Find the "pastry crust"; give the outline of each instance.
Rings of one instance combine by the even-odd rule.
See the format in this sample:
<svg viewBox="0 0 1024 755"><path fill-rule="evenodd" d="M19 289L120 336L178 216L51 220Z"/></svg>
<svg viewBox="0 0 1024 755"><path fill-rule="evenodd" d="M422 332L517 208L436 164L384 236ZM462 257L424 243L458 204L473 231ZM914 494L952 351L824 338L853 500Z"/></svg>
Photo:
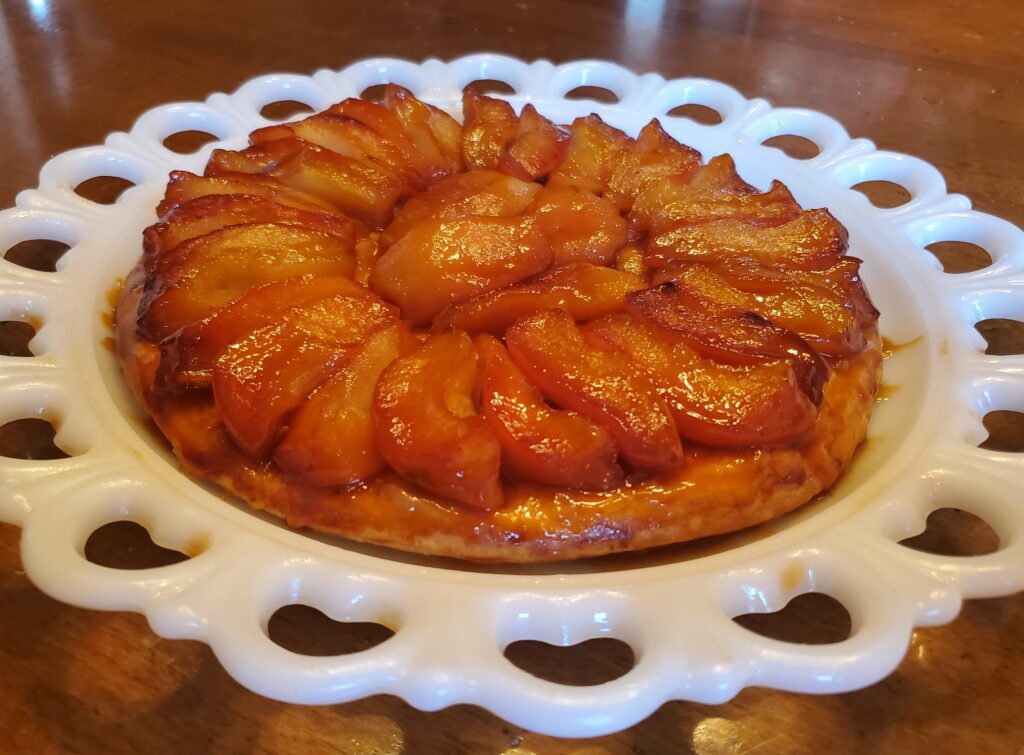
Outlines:
<svg viewBox="0 0 1024 755"><path fill-rule="evenodd" d="M877 332L869 333L869 347L851 360L834 366L814 428L806 441L793 447L769 449L716 449L689 447L685 462L676 473L658 476L605 493L590 494L531 485L508 486L506 506L498 510L478 510L430 497L392 474L344 491L307 486L286 478L268 463L255 463L233 446L209 397L160 400L150 391L156 347L138 338L134 324L145 277L139 267L128 278L118 309L117 342L130 388L171 442L185 472L212 481L258 508L284 518L290 525L411 552L483 562L535 562L575 559L650 548L735 531L771 520L801 506L836 482L864 438L881 372L882 355Z"/></svg>

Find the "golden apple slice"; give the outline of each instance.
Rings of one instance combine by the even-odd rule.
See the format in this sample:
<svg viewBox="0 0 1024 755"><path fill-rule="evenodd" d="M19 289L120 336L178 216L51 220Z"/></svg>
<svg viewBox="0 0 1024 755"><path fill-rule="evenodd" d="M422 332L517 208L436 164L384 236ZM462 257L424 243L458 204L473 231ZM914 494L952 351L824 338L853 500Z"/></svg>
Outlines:
<svg viewBox="0 0 1024 755"><path fill-rule="evenodd" d="M838 294L853 307L860 327L867 328L875 326L880 312L875 308L858 271L863 261L855 257L843 256L827 268L802 270L787 270L788 277L794 280L822 287Z"/></svg>
<svg viewBox="0 0 1024 755"><path fill-rule="evenodd" d="M685 282L673 281L627 295L626 310L644 323L660 328L669 334L675 342L684 343L701 356L723 364L739 366L761 364L767 361L784 360L790 364L801 388L816 406L821 403L823 387L829 376L829 369L823 359L807 342L791 331L773 324L754 312L718 302L687 286Z"/></svg>
<svg viewBox="0 0 1024 755"><path fill-rule="evenodd" d="M352 279L363 286L368 286L373 267L381 253L379 242L379 234L373 232L355 243L355 268Z"/></svg>
<svg viewBox="0 0 1024 755"><path fill-rule="evenodd" d="M403 151L382 136L369 126L353 118L336 113L324 112L296 122L267 127L251 133L250 142L255 145L285 138L297 137L309 143L325 148L342 156L380 167L391 173L403 186L403 196L411 195L423 185L422 178L406 160Z"/></svg>
<svg viewBox="0 0 1024 755"><path fill-rule="evenodd" d="M406 134L402 124L393 112L379 104L359 99L351 98L328 108L326 113L346 117L364 125L370 129L401 155L400 162L393 163L391 159L382 161L397 169L399 164L407 167L418 178L419 186L424 186L435 176L436 168L429 163Z"/></svg>
<svg viewBox="0 0 1024 755"><path fill-rule="evenodd" d="M575 119L571 125L566 156L560 165L549 177L548 186L571 186L598 194L603 192L616 164L620 153L632 144L633 140L621 131L607 124L596 113Z"/></svg>
<svg viewBox="0 0 1024 755"><path fill-rule="evenodd" d="M788 361L778 359L750 365L724 365L702 357L679 339L673 340L671 332L640 323L628 315L612 315L586 324L582 330L586 342L617 350L633 369L651 381L671 409L675 423L682 437L711 446L769 445L800 440L813 425L818 410L799 385Z"/></svg>
<svg viewBox="0 0 1024 755"><path fill-rule="evenodd" d="M497 170L527 181L533 181L544 178L562 163L567 150L568 132L538 113L533 104L527 104L519 115L515 135L499 159Z"/></svg>
<svg viewBox="0 0 1024 755"><path fill-rule="evenodd" d="M577 189L571 186L544 187L527 211L535 215L541 230L551 247L556 266L578 261L605 264L613 260L615 253L626 243L626 224L612 203L588 191Z"/></svg>
<svg viewBox="0 0 1024 755"><path fill-rule="evenodd" d="M759 192L756 188L741 178L737 172L733 158L727 154L722 154L714 157L690 175L688 183L691 188L712 191L725 191L743 194L747 193L751 194Z"/></svg>
<svg viewBox="0 0 1024 755"><path fill-rule="evenodd" d="M623 457L637 469L660 471L675 469L682 463L682 449L678 432L667 405L647 379L633 373L627 362L615 353L586 344L571 317L564 312L556 310L543 313L521 320L506 331L506 343L511 357L543 395L557 406L573 411L607 428L616 442Z"/></svg>
<svg viewBox="0 0 1024 755"><path fill-rule="evenodd" d="M500 336L516 321L531 315L554 309L564 310L576 321L586 320L623 309L625 294L645 287L644 280L634 275L614 269L583 263L573 263L552 270L530 281L479 296L463 303L447 307L434 319L433 330L439 332L454 328L465 330L471 334L488 333Z"/></svg>
<svg viewBox="0 0 1024 755"><path fill-rule="evenodd" d="M820 353L832 356L849 356L860 352L867 344L859 326L855 307L841 294L813 284L793 280L791 276L758 265L685 263L672 270L672 280L723 304L754 312L775 324L799 334Z"/></svg>
<svg viewBox="0 0 1024 755"><path fill-rule="evenodd" d="M375 388L381 372L396 359L415 350L420 344L404 324L398 323L372 334L352 357L311 394L290 419L288 428L274 452L273 458L282 470L300 476L302 483L321 486L344 485L368 479L383 469L385 463L377 448L371 412Z"/></svg>
<svg viewBox="0 0 1024 755"><path fill-rule="evenodd" d="M637 276L642 279L646 279L648 272L645 262L645 255L643 250L639 247L635 245L627 245L620 250L616 255L615 260L615 266L618 270L630 273Z"/></svg>
<svg viewBox="0 0 1024 755"><path fill-rule="evenodd" d="M385 88L382 105L395 114L406 134L436 171L435 175L460 172L464 169L462 155L463 132L460 124L443 111L416 98L409 90L392 83Z"/></svg>
<svg viewBox="0 0 1024 755"><path fill-rule="evenodd" d="M153 342L159 342L181 328L206 317L252 288L272 281L312 274L350 277L354 267L351 246L337 236L296 226L268 224L230 226L183 243L170 252L159 257L141 304L139 323L142 334Z"/></svg>
<svg viewBox="0 0 1024 755"><path fill-rule="evenodd" d="M366 231L362 225L344 216L331 212L302 210L286 206L261 197L243 195L215 194L196 198L179 206L162 221L147 228L143 233L144 251L147 256L160 255L173 249L183 242L232 225L259 223L272 223L284 225L296 225L336 236L349 246L353 245L357 235Z"/></svg>
<svg viewBox="0 0 1024 755"><path fill-rule="evenodd" d="M614 166L603 195L611 201L622 211L629 210L643 190L655 180L668 176L690 176L701 164L701 155L691 148L676 141L663 130L656 118L641 130L635 142L620 152L614 161Z"/></svg>
<svg viewBox="0 0 1024 755"><path fill-rule="evenodd" d="M218 176L224 171L264 174L277 179L289 187L311 194L330 203L333 207L373 228L379 228L390 218L395 203L407 187L396 173L382 164L350 158L298 138L292 137L261 143L235 153L215 153L207 167L207 175Z"/></svg>
<svg viewBox="0 0 1024 755"><path fill-rule="evenodd" d="M447 305L468 300L473 296L509 286L548 267L552 259L551 251L532 216L509 218L486 218L478 217L427 221L416 226L379 258L370 277L371 288L401 306L404 318L416 323L428 322Z"/></svg>
<svg viewBox="0 0 1024 755"><path fill-rule="evenodd" d="M292 208L316 212L336 212L334 207L318 197L293 189L270 177L240 173L236 174L224 173L216 177L195 175L186 171L172 171L163 200L157 207L157 214L161 219L170 211L190 200L209 195L237 195L258 196Z"/></svg>
<svg viewBox="0 0 1024 755"><path fill-rule="evenodd" d="M302 150L305 143L297 138L283 138L255 145L240 150L214 150L206 166L204 177L221 177L226 175L249 174L264 174L281 162Z"/></svg>
<svg viewBox="0 0 1024 755"><path fill-rule="evenodd" d="M686 179L674 176L653 181L638 198L629 218L631 239L649 231L653 238L678 227L690 227L718 220L731 219L762 227L778 226L797 218L802 210L784 184L774 180L768 192L751 194L722 190L710 190L691 187Z"/></svg>
<svg viewBox="0 0 1024 755"><path fill-rule="evenodd" d="M341 294L304 303L286 310L277 323L258 328L226 348L217 359L212 378L213 396L229 434L246 453L257 458L265 458L273 448L289 415L373 333L397 321L393 309L361 290L358 295Z"/></svg>
<svg viewBox="0 0 1024 755"><path fill-rule="evenodd" d="M468 88L463 94L463 156L465 164L469 170L496 169L499 161L507 146L516 135L518 118L510 105L506 102L479 94Z"/></svg>
<svg viewBox="0 0 1024 755"><path fill-rule="evenodd" d="M495 171L476 170L442 178L427 189L404 204L381 235L380 243L384 251L399 240L413 227L427 220L464 217L471 215L494 217L507 217L521 214L531 203L542 188L535 183L523 181Z"/></svg>
<svg viewBox="0 0 1024 755"><path fill-rule="evenodd" d="M474 340L481 359L480 380L481 414L489 422L502 446L504 470L521 479L544 484L584 490L606 490L622 483L624 474L617 464L618 449L611 435L605 428L574 413L553 409L545 403L539 391L533 387L509 356L501 342L491 336L483 335Z"/></svg>
<svg viewBox="0 0 1024 755"><path fill-rule="evenodd" d="M302 149L268 170L268 174L277 178L287 185L325 199L346 214L363 222L373 229L381 228L391 217L395 203L404 191L404 185L393 173L377 165L341 156L336 153L304 142Z"/></svg>
<svg viewBox="0 0 1024 755"><path fill-rule="evenodd" d="M165 382L193 386L205 385L209 383L216 360L229 345L240 340L258 328L279 322L287 311L293 307L334 296L363 297L369 305L380 301L375 295L347 278L332 276L304 276L270 282L253 288L204 319L186 326L174 337L161 344L162 355L160 373ZM397 308L392 308L394 316L398 316Z"/></svg>
<svg viewBox="0 0 1024 755"><path fill-rule="evenodd" d="M803 211L789 222L767 228L741 220L729 219L718 220L691 227L681 227L651 238L645 260L651 267L663 267L677 262L711 260L735 257L790 270L798 269L819 270L835 264L848 248L848 235L846 229L825 209Z"/></svg>
<svg viewBox="0 0 1024 755"><path fill-rule="evenodd" d="M431 336L418 350L391 363L380 376L373 401L372 414L378 450L389 465L402 475L433 493L466 505L487 509L500 507L504 500L500 481L501 447L495 434L487 421L475 413L473 398L476 381L478 356L471 340L463 331Z"/></svg>

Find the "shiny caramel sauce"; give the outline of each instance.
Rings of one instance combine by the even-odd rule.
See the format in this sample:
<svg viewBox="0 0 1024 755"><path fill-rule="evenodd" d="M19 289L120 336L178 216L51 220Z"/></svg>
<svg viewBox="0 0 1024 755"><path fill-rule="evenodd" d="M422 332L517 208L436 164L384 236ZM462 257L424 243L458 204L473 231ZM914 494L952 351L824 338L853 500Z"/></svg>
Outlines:
<svg viewBox="0 0 1024 755"><path fill-rule="evenodd" d="M904 343L897 343L884 336L882 338L882 354L883 358L888 358L908 348L915 346L921 341L922 337L920 335Z"/></svg>
<svg viewBox="0 0 1024 755"><path fill-rule="evenodd" d="M103 297L106 301L106 308L99 312L99 318L105 327L113 331L118 322L115 319L118 306L118 301L121 297L121 293L125 287L125 280L122 278L117 278ZM113 352L114 348L108 347L104 339L103 347Z"/></svg>
<svg viewBox="0 0 1024 755"><path fill-rule="evenodd" d="M105 328L113 332L116 327L116 311L117 305L124 287L124 279L119 276L105 294L105 299L108 308L100 312L100 318ZM116 341L114 337L108 335L101 338L101 345L103 349L113 354L116 354Z"/></svg>
<svg viewBox="0 0 1024 755"><path fill-rule="evenodd" d="M879 384L875 394L875 402L882 402L886 401L894 395L902 386L898 384L888 384L883 382Z"/></svg>
<svg viewBox="0 0 1024 755"><path fill-rule="evenodd" d="M205 534L201 534L195 536L186 543L181 549L183 553L191 558L193 558L205 552L209 548L210 542L209 536Z"/></svg>
<svg viewBox="0 0 1024 755"><path fill-rule="evenodd" d="M112 314L115 311L124 287L124 278L119 276L105 294L105 298L108 306Z"/></svg>
<svg viewBox="0 0 1024 755"><path fill-rule="evenodd" d="M784 568L780 577L780 582L782 589L785 593L790 593L794 591L799 587L806 576L806 567L800 561L792 561Z"/></svg>

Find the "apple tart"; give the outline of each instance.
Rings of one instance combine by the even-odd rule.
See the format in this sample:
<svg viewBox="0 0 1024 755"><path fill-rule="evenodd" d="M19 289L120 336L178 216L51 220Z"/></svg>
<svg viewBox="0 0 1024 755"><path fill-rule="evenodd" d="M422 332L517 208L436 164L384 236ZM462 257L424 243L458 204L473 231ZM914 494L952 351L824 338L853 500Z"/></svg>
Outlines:
<svg viewBox="0 0 1024 755"><path fill-rule="evenodd" d="M743 181L727 154L706 161L651 121L633 138L591 115L561 127L527 104L518 115L508 103L467 91L462 123L391 84L380 103L351 98L303 120L256 130L243 150L213 152L203 175L174 171L117 308L117 348L130 389L170 442L184 470L300 527L413 552L491 562L526 562L578 558L674 543L749 527L801 506L836 482L864 437L881 365L876 315L848 247L846 229L825 209L804 210L779 181L763 192Z"/></svg>

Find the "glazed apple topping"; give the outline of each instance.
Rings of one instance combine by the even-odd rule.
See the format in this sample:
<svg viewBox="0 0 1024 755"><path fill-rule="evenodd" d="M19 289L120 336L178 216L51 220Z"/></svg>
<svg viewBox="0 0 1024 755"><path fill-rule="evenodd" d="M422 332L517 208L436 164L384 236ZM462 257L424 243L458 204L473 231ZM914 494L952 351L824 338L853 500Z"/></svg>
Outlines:
<svg viewBox="0 0 1024 755"><path fill-rule="evenodd" d="M395 360L415 350L420 345L404 323L396 323L372 334L347 362L336 371L302 403L289 422L286 431L274 452L274 459L284 471L298 475L312 485L342 485L369 479L384 468L385 461L377 447L372 416L374 391L381 373Z"/></svg>
<svg viewBox="0 0 1024 755"><path fill-rule="evenodd" d="M469 170L495 170L507 146L516 135L518 118L510 105L502 100L486 97L477 93L471 89L467 89L463 96L463 155L465 164Z"/></svg>
<svg viewBox="0 0 1024 755"><path fill-rule="evenodd" d="M481 412L496 433L502 448L503 464L514 477L544 484L587 490L606 490L622 483L623 473L617 462L619 452L611 433L602 425L589 420L574 412L554 409L545 402L541 393L517 366L499 340L491 335L482 335L475 339L481 362L480 380Z"/></svg>
<svg viewBox="0 0 1024 755"><path fill-rule="evenodd" d="M405 203L381 234L380 241L382 249L386 249L398 241L410 230L426 220L437 220L475 215L490 217L508 217L522 214L542 189L538 184L518 179L499 172L481 169L444 178Z"/></svg>
<svg viewBox="0 0 1024 755"><path fill-rule="evenodd" d="M250 289L270 281L310 274L351 276L354 270L352 245L336 235L297 226L267 223L228 226L184 242L155 260L140 309L139 330L150 340L158 343L183 327L204 318L243 295Z"/></svg>
<svg viewBox="0 0 1024 755"><path fill-rule="evenodd" d="M570 409L608 428L626 462L645 470L665 470L677 467L683 458L680 438L668 407L648 380L632 371L627 362L612 352L587 344L572 319L565 312L556 309L523 319L506 331L506 344L514 361L546 397L556 405Z"/></svg>
<svg viewBox="0 0 1024 755"><path fill-rule="evenodd" d="M147 229L137 333L148 345L137 369L153 398L209 404L203 422L218 421L240 452L307 486L330 487L364 484L381 474L395 475L457 506L491 509L505 505L507 485L535 485L599 492L678 470L701 448L799 446L814 427L831 367L862 352L877 320L843 227L826 209L804 211L781 182L761 191L744 180L727 154L706 162L652 120L634 139L591 114L562 127L536 110L466 91L462 123L392 84L379 104L350 98L308 118L257 130L244 150L215 150L203 176L172 172L156 224Z"/></svg>
<svg viewBox="0 0 1024 755"><path fill-rule="evenodd" d="M288 308L276 323L260 327L223 349L214 366L212 378L213 397L229 433L244 451L261 459L269 453L283 428L285 419L374 332L397 321L397 311L364 291L357 294L346 293L322 298Z"/></svg>
<svg viewBox="0 0 1024 755"><path fill-rule="evenodd" d="M384 253L375 264L370 279L372 288L400 306L405 317L415 323L426 323L446 306L468 300L474 296L511 285L543 270L551 264L553 254L534 217L524 215L511 218L468 217L446 220L430 220L418 225Z"/></svg>
<svg viewBox="0 0 1024 755"><path fill-rule="evenodd" d="M507 328L527 316L557 309L566 312L576 320L583 321L621 310L625 294L645 288L644 279L636 274L587 263L572 263L547 272L529 281L475 297L463 303L446 307L433 320L433 330L442 332L451 329L462 329L472 334L485 333L503 336Z"/></svg>
<svg viewBox="0 0 1024 755"><path fill-rule="evenodd" d="M377 384L372 409L377 448L391 467L433 492L466 505L482 508L497 508L503 503L503 495L500 480L501 446L491 425L477 413L473 395L476 389L478 355L470 338L463 331L451 331L430 338L412 354L397 359L384 370Z"/></svg>

